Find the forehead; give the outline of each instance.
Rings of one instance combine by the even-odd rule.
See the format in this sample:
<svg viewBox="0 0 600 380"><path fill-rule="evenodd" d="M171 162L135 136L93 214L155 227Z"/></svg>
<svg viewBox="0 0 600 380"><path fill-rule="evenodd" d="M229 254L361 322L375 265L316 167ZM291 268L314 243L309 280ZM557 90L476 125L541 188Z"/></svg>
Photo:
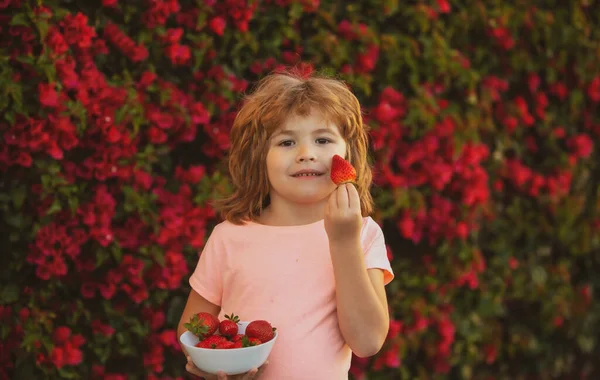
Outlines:
<svg viewBox="0 0 600 380"><path fill-rule="evenodd" d="M273 136L281 134L320 133L330 133L338 136L340 133L338 126L328 118L323 117L323 115L317 112L311 112L309 115L303 115L293 114L287 117L282 125L274 131Z"/></svg>

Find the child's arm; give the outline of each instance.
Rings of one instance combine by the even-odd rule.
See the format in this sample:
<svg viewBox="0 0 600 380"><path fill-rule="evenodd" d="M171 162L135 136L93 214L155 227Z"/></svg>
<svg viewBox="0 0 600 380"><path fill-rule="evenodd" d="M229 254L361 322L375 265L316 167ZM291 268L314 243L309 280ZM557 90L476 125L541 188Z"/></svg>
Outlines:
<svg viewBox="0 0 600 380"><path fill-rule="evenodd" d="M347 344L358 357L366 357L374 355L380 350L384 343L389 329L389 317L383 272L379 269L367 269L360 234L363 223L360 206L360 199L356 188L351 184L342 184L331 195L327 204L325 215L325 228L329 239L330 253L333 267L336 286L336 295L338 322L342 334Z"/></svg>
<svg viewBox="0 0 600 380"><path fill-rule="evenodd" d="M389 318L383 273L380 269L367 269L364 261L363 250L359 241L348 241L340 244L330 244L332 261L336 286L337 313L341 332L347 344L358 357L367 357L375 355L382 347L386 339L389 327Z"/></svg>

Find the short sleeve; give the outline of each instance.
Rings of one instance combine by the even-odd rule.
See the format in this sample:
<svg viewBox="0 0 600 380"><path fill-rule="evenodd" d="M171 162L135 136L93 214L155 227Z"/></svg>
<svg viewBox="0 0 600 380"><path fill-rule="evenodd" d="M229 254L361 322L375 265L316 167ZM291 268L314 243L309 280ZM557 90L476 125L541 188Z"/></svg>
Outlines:
<svg viewBox="0 0 600 380"><path fill-rule="evenodd" d="M217 225L213 230L204 247L195 270L190 277L189 281L191 288L214 305L221 306L223 285L223 280L222 276L225 259L225 254L223 246L220 242Z"/></svg>
<svg viewBox="0 0 600 380"><path fill-rule="evenodd" d="M384 274L384 285L388 284L394 279L394 275L388 256L384 236L381 228L370 216L366 221L363 233L363 249L364 249L366 265L367 269L373 269L375 268L383 270Z"/></svg>

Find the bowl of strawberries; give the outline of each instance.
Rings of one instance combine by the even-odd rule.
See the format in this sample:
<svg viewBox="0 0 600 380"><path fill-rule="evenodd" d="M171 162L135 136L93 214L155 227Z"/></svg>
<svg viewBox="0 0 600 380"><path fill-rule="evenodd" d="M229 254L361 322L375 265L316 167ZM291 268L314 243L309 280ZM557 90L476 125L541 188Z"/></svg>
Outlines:
<svg viewBox="0 0 600 380"><path fill-rule="evenodd" d="M188 330L180 336L180 340L196 367L205 372L215 374L220 370L229 375L235 375L245 373L264 364L268 357L277 338L277 331L267 320L242 321L234 314L228 315L221 321L215 316L209 313L200 312L194 315L184 327Z"/></svg>

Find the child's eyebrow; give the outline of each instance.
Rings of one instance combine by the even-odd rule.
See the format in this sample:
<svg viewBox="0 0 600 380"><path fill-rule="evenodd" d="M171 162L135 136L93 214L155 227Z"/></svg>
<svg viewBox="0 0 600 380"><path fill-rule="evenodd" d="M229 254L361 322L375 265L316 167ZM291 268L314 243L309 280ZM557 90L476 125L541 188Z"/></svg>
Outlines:
<svg viewBox="0 0 600 380"><path fill-rule="evenodd" d="M335 133L332 129L328 128L321 128L317 129L312 132L313 134L317 134L326 133L335 134ZM292 135L292 136L296 134L297 133L291 130L281 130L276 133L275 133L273 137L280 135Z"/></svg>

